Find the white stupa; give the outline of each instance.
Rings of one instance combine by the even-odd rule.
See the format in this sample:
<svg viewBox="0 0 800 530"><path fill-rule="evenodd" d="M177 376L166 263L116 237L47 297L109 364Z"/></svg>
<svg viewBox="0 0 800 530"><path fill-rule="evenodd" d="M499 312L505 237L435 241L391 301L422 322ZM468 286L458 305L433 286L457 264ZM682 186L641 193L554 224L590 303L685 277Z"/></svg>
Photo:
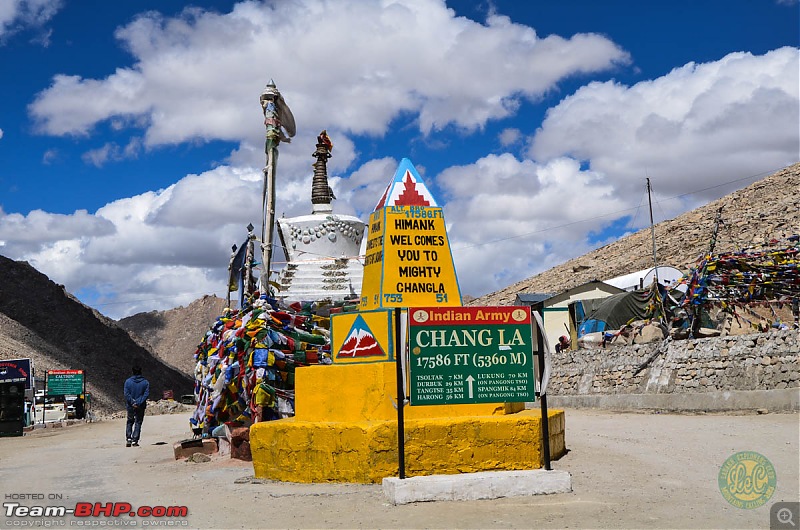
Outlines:
<svg viewBox="0 0 800 530"><path fill-rule="evenodd" d="M331 157L332 144L324 130L318 137L317 148L313 155L317 160L314 164L314 175L312 185L312 214L290 218L282 218L277 221L279 236L287 258L287 264L278 275L277 281L279 288L278 297L288 302L330 299L334 301L355 298L360 295L363 275L363 262L358 258L366 224L355 216L334 214L331 202L334 197L327 178L327 159Z"/></svg>

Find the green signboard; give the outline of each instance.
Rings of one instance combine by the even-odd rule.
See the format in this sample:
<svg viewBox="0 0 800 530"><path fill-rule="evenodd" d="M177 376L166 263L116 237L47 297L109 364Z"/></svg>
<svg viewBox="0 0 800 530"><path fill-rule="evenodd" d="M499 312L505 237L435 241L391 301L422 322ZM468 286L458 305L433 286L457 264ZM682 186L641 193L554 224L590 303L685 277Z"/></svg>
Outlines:
<svg viewBox="0 0 800 530"><path fill-rule="evenodd" d="M411 355L409 362L410 405L432 405L535 401L534 359L532 341L531 316L528 307L501 307L434 307L409 309L409 346Z"/></svg>
<svg viewBox="0 0 800 530"><path fill-rule="evenodd" d="M84 370L49 370L47 373L46 386L48 395L78 395L84 392Z"/></svg>

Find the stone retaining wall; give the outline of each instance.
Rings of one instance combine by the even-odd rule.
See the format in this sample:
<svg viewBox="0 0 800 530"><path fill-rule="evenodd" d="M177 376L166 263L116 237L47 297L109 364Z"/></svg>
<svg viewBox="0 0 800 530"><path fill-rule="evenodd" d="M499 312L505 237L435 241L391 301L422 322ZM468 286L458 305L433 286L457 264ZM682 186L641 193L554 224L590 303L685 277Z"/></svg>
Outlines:
<svg viewBox="0 0 800 530"><path fill-rule="evenodd" d="M691 340L667 341L663 343L594 349L573 350L553 354L553 368L547 392L549 396L593 396L631 394L715 393L729 391L754 391L800 389L800 333L796 329L765 333Z"/></svg>

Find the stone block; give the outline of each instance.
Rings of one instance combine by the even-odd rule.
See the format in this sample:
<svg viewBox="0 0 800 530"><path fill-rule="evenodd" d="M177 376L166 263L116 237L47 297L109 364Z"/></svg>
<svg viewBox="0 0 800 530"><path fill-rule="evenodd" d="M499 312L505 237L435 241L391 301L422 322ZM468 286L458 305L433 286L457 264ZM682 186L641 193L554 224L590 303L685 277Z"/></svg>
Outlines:
<svg viewBox="0 0 800 530"><path fill-rule="evenodd" d="M231 454L231 443L225 438L217 438L218 446L218 452L219 456L224 457L229 457Z"/></svg>
<svg viewBox="0 0 800 530"><path fill-rule="evenodd" d="M230 430L230 434L229 438L233 446L238 446L244 441L249 441L249 427L235 427Z"/></svg>
<svg viewBox="0 0 800 530"><path fill-rule="evenodd" d="M229 456L233 458L245 461L252 461L250 446L250 428L233 423L225 423L225 437L219 438L220 448L220 455Z"/></svg>
<svg viewBox="0 0 800 530"><path fill-rule="evenodd" d="M382 488L389 502L395 505L426 501L450 501L488 499L546 494L566 493L572 491L571 476L565 471L525 470L527 471L482 472L453 475L437 475L413 477L402 479L391 477L383 479Z"/></svg>
<svg viewBox="0 0 800 530"><path fill-rule="evenodd" d="M206 438L204 439L192 439L176 442L173 446L174 455L175 459L187 458L196 453L202 453L207 455L215 453L217 450L217 444L215 440L210 438Z"/></svg>
<svg viewBox="0 0 800 530"><path fill-rule="evenodd" d="M236 459L246 461L252 461L251 447L249 441L242 440L239 445L235 445L231 444L231 448L230 457Z"/></svg>

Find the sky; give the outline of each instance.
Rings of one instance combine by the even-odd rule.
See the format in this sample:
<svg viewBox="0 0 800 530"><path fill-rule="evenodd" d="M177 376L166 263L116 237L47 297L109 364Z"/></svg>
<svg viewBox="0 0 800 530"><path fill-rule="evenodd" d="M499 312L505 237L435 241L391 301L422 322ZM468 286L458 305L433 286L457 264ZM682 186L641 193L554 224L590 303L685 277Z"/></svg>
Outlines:
<svg viewBox="0 0 800 530"><path fill-rule="evenodd" d="M649 225L645 179L651 179L654 222L671 218L748 185L800 159L800 7L797 0L656 0L468 1L464 0L130 1L96 3L74 0L1 0L0 5L0 255L26 261L87 304L111 318L186 305L205 294L225 295L230 247L245 240L248 222L260 227L265 128L258 96L273 79L295 117L298 135L278 149L276 214L288 217L309 214L315 137L325 128L335 146L328 166L335 213L358 216L365 222L402 158L410 158L443 209L462 295L479 296L506 287Z"/></svg>

